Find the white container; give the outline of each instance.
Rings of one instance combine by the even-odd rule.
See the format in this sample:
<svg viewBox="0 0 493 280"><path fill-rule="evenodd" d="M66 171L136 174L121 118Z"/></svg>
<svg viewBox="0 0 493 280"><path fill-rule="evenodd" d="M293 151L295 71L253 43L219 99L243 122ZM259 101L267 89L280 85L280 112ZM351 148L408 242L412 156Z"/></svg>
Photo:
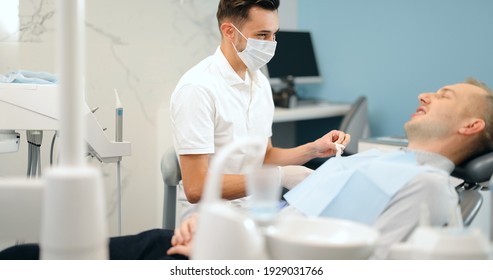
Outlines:
<svg viewBox="0 0 493 280"><path fill-rule="evenodd" d="M40 259L63 260L61 259L82 260L108 259L108 241L104 192L101 171L89 167L65 168L60 167L49 170L45 175L45 189L43 195L42 217L40 239Z"/></svg>
<svg viewBox="0 0 493 280"><path fill-rule="evenodd" d="M300 260L305 259L320 260L324 259L331 260L367 259L373 252L376 242L379 237L378 231L366 225L346 220L326 218L317 218L293 217L278 220L276 224L272 226L265 233L267 250L272 259L285 259Z"/></svg>

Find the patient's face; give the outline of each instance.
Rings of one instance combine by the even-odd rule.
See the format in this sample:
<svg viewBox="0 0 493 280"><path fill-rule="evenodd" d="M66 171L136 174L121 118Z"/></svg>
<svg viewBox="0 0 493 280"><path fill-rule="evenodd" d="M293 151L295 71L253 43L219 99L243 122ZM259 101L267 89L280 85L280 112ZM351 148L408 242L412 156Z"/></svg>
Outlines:
<svg viewBox="0 0 493 280"><path fill-rule="evenodd" d="M451 136L456 133L461 126L463 120L469 117L473 117L478 111L483 110L481 100L485 100L479 95L487 93L482 89L473 85L462 83L443 87L434 93L423 93L418 96L420 104L415 113L411 114L411 119L406 123L405 127L408 137L416 136L423 137L427 139Z"/></svg>

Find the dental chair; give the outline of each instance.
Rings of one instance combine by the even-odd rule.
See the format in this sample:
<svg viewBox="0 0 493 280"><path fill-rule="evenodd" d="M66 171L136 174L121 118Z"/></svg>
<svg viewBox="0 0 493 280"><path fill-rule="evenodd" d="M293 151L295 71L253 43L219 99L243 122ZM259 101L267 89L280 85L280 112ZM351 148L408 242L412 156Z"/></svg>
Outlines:
<svg viewBox="0 0 493 280"><path fill-rule="evenodd" d="M479 211L483 201L481 191L486 191L491 190L487 183L492 179L493 169L493 151L474 158L456 167L451 175L464 181L456 187L459 197L459 203L462 213L464 226L469 226Z"/></svg>
<svg viewBox="0 0 493 280"><path fill-rule="evenodd" d="M351 106L350 110L346 113L340 124L339 130L343 131L351 136L351 140L344 150L344 154L345 156L356 154L358 151L358 143L360 139L368 138L370 135L370 129L368 117L368 104L366 96L361 96L356 99Z"/></svg>
<svg viewBox="0 0 493 280"><path fill-rule="evenodd" d="M172 230L175 229L176 223L176 210L177 202L176 204L177 187L181 179L181 172L178 159L175 152L174 147L170 147L163 155L161 159L161 171L163 179L164 185L164 195L163 218L163 228Z"/></svg>

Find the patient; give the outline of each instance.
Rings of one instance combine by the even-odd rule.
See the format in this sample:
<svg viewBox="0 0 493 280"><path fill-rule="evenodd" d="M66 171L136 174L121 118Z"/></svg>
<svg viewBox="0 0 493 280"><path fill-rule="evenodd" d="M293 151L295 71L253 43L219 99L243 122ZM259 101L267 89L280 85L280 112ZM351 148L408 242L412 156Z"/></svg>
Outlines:
<svg viewBox="0 0 493 280"><path fill-rule="evenodd" d="M418 225L423 204L428 208L430 225L439 227L454 224L461 224L462 220L455 186L451 185L450 174L456 166L469 159L493 150L493 92L477 80L470 79L463 83L443 87L435 93L424 93L418 96L420 105L404 126L409 143L407 148L389 154L376 151L370 151L342 159L331 159L314 173L285 196L291 206L282 213L290 216L294 213L347 219L368 224L379 230L381 234L372 258L385 259L392 245L406 240ZM342 186L341 191L335 195L331 202L327 198L334 189ZM334 170L340 170L337 174L333 175ZM320 197L320 193L327 194ZM318 184L311 183L316 180Z"/></svg>
<svg viewBox="0 0 493 280"><path fill-rule="evenodd" d="M404 126L409 142L408 148L401 152L415 155L418 165L429 166L431 171L418 174L409 180L392 196L371 224L381 232L381 238L372 258L384 260L391 245L406 240L418 224L420 207L424 203L428 204L430 211L430 220L433 226L443 226L450 223L450 209L457 208L458 200L454 187L450 185L450 173L455 166L468 159L484 153L493 150L493 92L478 80L470 79L465 82L443 87L435 93L424 93L418 96L420 105L409 121ZM110 259L143 259L186 258L190 253L196 221L200 218L195 215L184 221L174 234L166 230L153 230L134 236L110 238ZM35 245L23 245L10 248L0 253L0 259L13 259L38 258L39 248ZM294 203L301 206L291 205L282 211L284 215L304 213L303 204ZM297 192L307 188L302 184L312 179L313 174L287 194L288 198ZM336 161L332 159L318 169ZM351 161L357 158L358 154L350 157ZM325 186L309 186L318 189ZM351 203L353 199L348 199L347 204ZM287 200L296 200L296 196ZM398 177L402 174L394 174Z"/></svg>

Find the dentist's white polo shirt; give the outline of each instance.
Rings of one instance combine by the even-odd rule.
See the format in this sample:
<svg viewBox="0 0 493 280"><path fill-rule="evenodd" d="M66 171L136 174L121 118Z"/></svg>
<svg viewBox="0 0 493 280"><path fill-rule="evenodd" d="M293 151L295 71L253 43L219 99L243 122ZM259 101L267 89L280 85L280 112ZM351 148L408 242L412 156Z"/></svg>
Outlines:
<svg viewBox="0 0 493 280"><path fill-rule="evenodd" d="M230 143L246 137L253 137L265 139L263 153L255 155L246 149L237 152L230 157L224 169L226 174L242 174L251 167L260 167L263 162L268 141L272 134L272 126L274 111L274 107L271 88L267 78L259 71L248 73L246 79L242 80L236 73L218 47L215 53L199 63L184 74L175 89L171 97L170 107L174 146L178 155L193 154L209 154L209 164L214 157L214 154ZM182 217L186 216L193 208L185 196L181 181L178 192L178 199ZM230 201L233 205L245 209L247 206L245 198Z"/></svg>

